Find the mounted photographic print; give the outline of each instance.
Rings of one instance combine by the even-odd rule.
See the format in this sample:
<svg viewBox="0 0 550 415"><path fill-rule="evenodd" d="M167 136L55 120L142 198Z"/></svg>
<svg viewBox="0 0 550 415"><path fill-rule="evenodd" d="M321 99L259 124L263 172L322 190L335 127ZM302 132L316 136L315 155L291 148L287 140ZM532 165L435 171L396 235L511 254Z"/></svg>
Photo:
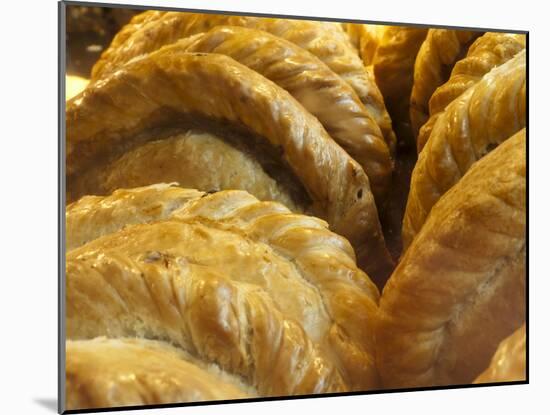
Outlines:
<svg viewBox="0 0 550 415"><path fill-rule="evenodd" d="M527 222L527 33L369 22L368 7L359 20L337 21L331 18L263 15L61 2L60 7L60 238L60 412L77 412L361 394L526 382Z"/></svg>

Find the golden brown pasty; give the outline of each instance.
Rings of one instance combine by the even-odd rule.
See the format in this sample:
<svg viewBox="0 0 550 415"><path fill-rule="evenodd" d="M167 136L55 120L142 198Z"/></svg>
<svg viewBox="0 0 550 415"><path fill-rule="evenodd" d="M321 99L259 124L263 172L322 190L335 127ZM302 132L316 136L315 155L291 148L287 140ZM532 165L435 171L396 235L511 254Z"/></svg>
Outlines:
<svg viewBox="0 0 550 415"><path fill-rule="evenodd" d="M153 154L164 154L169 158L179 144L179 139L188 140L188 150L203 146L202 141L184 136L187 131L212 133L211 148L203 160L202 173L205 177L216 170L215 177L228 183L228 188L253 190L267 175L273 180L266 190L274 196L281 192L284 196L271 199L299 207L298 211L310 211L327 220L333 230L347 237L357 250L357 256L368 272L385 274L391 265L380 228L377 211L367 177L359 165L331 139L319 122L285 91L254 71L223 55L183 53L176 43L135 59L111 76L95 83L67 104L67 178L68 200L75 200L82 195L105 193L105 174L114 174L113 186L122 188L126 179L131 180L133 172L146 180L132 185L152 184L147 175L169 182L176 180L169 175L163 175L163 169L174 169L170 158L157 162L151 158ZM236 172L236 154L229 155L228 161L220 159L212 154L225 154L225 147L219 152L221 137L249 158L255 158L256 166L233 177L218 169L229 166ZM159 167L157 172L144 170L142 165L123 158L129 152L149 154L149 166ZM155 140L173 139L168 150L156 147ZM254 164L249 160L238 167L245 168ZM221 189L202 187L204 191ZM124 165L130 165L128 172L124 172Z"/></svg>
<svg viewBox="0 0 550 415"><path fill-rule="evenodd" d="M500 143L525 126L526 96L526 67L525 50L511 60L488 73L476 84L451 103L439 118L426 145L420 154L413 172L403 223L403 243L406 248L422 227L432 207L439 198L459 180L475 161L479 159Z"/></svg>
<svg viewBox="0 0 550 415"><path fill-rule="evenodd" d="M418 52L414 67L414 78L410 101L410 118L413 131L416 138L420 129L429 118L429 101L434 91L448 79L451 71L457 61L463 58L472 42L483 33L478 31L439 29L429 29L427 36Z"/></svg>
<svg viewBox="0 0 550 415"><path fill-rule="evenodd" d="M500 33L488 32L476 40L469 49L466 57L456 63L452 70L449 80L434 91L429 102L429 119L422 127L417 138L418 154L422 150L429 137L437 119L447 105L469 88L479 81L483 76L495 67L505 63L525 48L526 39L525 35L519 34Z"/></svg>
<svg viewBox="0 0 550 415"><path fill-rule="evenodd" d="M207 364L190 356L182 350L171 346L168 343L141 339L116 339L98 338L91 340L66 341L66 410L114 407L238 399L255 396L255 390L245 385L236 377L226 373L213 364Z"/></svg>
<svg viewBox="0 0 550 415"><path fill-rule="evenodd" d="M244 191L224 191L180 199L181 206L164 219L125 225L123 215L110 215L114 204L121 213L126 205L132 210L153 205L143 197L128 197L128 189L105 198L85 198L78 209L68 209L66 222L90 230L92 222L99 230L100 237L66 253L66 331L68 340L84 340L102 336L111 338L134 337L167 341L199 360L217 365L224 371L238 377L261 396L304 394L372 389L378 386L378 376L374 365L373 320L377 307L378 289L355 264L353 249L346 239L329 231L326 223L318 218L294 214L278 203L260 201ZM88 208L88 215L80 215L76 222L69 217ZM170 187L157 185L153 192L173 191ZM160 196L161 206L172 197ZM132 192L147 192L146 187ZM126 218L135 223L133 215Z"/></svg>
<svg viewBox="0 0 550 415"><path fill-rule="evenodd" d="M315 55L354 89L367 110L378 124L389 147L393 151L396 139L392 129L391 120L386 110L382 96L372 76L366 70L344 31L339 24L324 22L272 18L176 12L159 12L147 11L132 20L128 26L124 28L121 36L116 35L110 46L93 68L92 79L98 79L115 70L134 57L153 51L165 45L195 34L205 32L217 26L242 26L267 32L291 42Z"/></svg>
<svg viewBox="0 0 550 415"><path fill-rule="evenodd" d="M373 69L376 82L383 96L387 108L392 120L394 130L402 143L409 145L414 142L410 123L409 110L410 95L413 84L414 67L416 56L427 34L428 29L411 27L395 26L386 26L380 35L380 39L373 60Z"/></svg>
<svg viewBox="0 0 550 415"><path fill-rule="evenodd" d="M261 74L286 90L320 121L332 138L348 152L363 167L369 178L372 191L377 201L381 202L389 186L392 170L392 162L389 149L376 122L362 104L352 88L317 58L295 44L265 32L236 26L218 26L208 31L183 40L178 44L187 52L216 53L226 55Z"/></svg>
<svg viewBox="0 0 550 415"><path fill-rule="evenodd" d="M474 164L461 180L439 200L433 208L426 223L405 254L384 288L380 302L376 335L376 353L378 366L384 386L392 388L447 385L471 383L480 372L486 368L499 342L519 327L525 321L526 245L526 130L522 130L485 157Z"/></svg>
<svg viewBox="0 0 550 415"><path fill-rule="evenodd" d="M521 381L526 380L526 327L525 323L521 328L502 341L493 357L489 366L481 375L477 377L474 383L485 383L502 382Z"/></svg>

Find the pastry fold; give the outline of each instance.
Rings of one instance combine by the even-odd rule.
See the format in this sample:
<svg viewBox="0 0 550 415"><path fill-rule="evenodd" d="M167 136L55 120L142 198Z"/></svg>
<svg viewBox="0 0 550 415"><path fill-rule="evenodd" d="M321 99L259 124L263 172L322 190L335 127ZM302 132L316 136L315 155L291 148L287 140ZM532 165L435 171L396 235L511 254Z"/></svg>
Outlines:
<svg viewBox="0 0 550 415"><path fill-rule="evenodd" d="M376 122L365 108L351 87L312 54L292 43L263 31L235 26L218 26L208 31L183 40L178 44L187 52L202 53L216 53L226 55L266 77L287 91L320 121L332 138L354 158L363 167L369 178L371 188L377 201L381 202L388 189L392 171L392 162L389 149Z"/></svg>
<svg viewBox="0 0 550 415"><path fill-rule="evenodd" d="M317 218L294 214L280 204L260 201L244 191L223 191L207 195L198 193L191 198L182 191L180 206L164 219L142 217L142 223L135 224L134 216L110 215L113 204L120 210L151 206L139 193L148 192L148 188L123 190L102 199L87 198L67 211L67 222L76 213L80 220L71 222L89 230L93 222L99 229L99 237L67 252L66 265L67 339L82 340L103 336L112 338L131 337L165 340L203 361L216 364L229 373L241 377L262 396L305 394L373 389L379 385L374 361L373 327L378 298L378 289L355 264L353 249L347 240L329 231L326 223ZM158 198L161 204L174 197L173 188L157 186L153 191L169 194ZM79 215L81 209L88 209L88 216Z"/></svg>
<svg viewBox="0 0 550 415"><path fill-rule="evenodd" d="M456 63L452 69L449 80L435 90L429 101L429 118L420 129L417 139L418 154L422 150L429 137L437 119L449 104L469 88L478 82L483 76L494 68L508 61L525 48L526 36L522 34L515 34L488 32L475 40L468 50L467 56Z"/></svg>
<svg viewBox="0 0 550 415"><path fill-rule="evenodd" d="M456 183L468 170L472 164L502 142L525 126L526 108L526 65L525 50L509 61L488 73L476 84L452 102L438 119L434 127L429 140L420 154L412 174L411 183L403 223L403 243L405 248L409 246L415 236L421 229L433 206L442 195Z"/></svg>
<svg viewBox="0 0 550 415"><path fill-rule="evenodd" d="M438 29L429 29L427 36L421 46L415 61L413 85L410 100L410 118L414 136L417 137L420 129L429 118L429 101L434 91L448 79L451 71L457 61L464 57L470 44L483 33L481 32L460 30Z"/></svg>
<svg viewBox="0 0 550 415"><path fill-rule="evenodd" d="M253 389L244 385L238 378L225 373L214 365L207 365L196 359L191 358L184 352L163 342L139 339L117 339L97 338L92 340L66 341L66 409L71 410L99 408L112 408L130 406L239 399L255 396Z"/></svg>
<svg viewBox="0 0 550 415"><path fill-rule="evenodd" d="M526 141L524 128L485 157L474 164L461 180L439 200L432 210L426 223L405 254L384 288L380 302L376 334L376 357L383 385L387 387L405 387L436 386L471 383L487 366L500 341L517 329L525 321L526 245Z"/></svg>
<svg viewBox="0 0 550 415"><path fill-rule="evenodd" d="M159 183L153 185L129 189L116 189L112 195L106 196L86 196L66 206L66 252L107 234L116 232L127 225L145 223L165 219L171 216L174 211L182 207L187 203L205 195L205 193L194 189L186 189L178 187L173 184Z"/></svg>
<svg viewBox="0 0 550 415"><path fill-rule="evenodd" d="M344 24L344 28L348 34L352 43L357 49L360 56L367 67L372 67L373 62L376 51L380 42L386 26L369 24L358 24L349 23Z"/></svg>
<svg viewBox="0 0 550 415"><path fill-rule="evenodd" d="M221 135L237 146L244 146L243 152L254 153L267 174L274 178L296 205L326 219L334 230L350 239L362 264L374 275L387 272L391 263L380 228L377 211L366 174L356 162L330 138L318 120L285 91L257 73L225 56L217 54L184 53L176 43L134 60L111 76L95 83L67 104L67 174L68 200L74 200L85 194L94 194L96 174L86 175L88 169L98 170L120 158L123 154L151 141L173 136L178 132L196 129ZM214 167L205 164L205 174Z"/></svg>
<svg viewBox="0 0 550 415"><path fill-rule="evenodd" d="M410 123L409 108L410 96L413 84L414 65L417 54L423 42L427 35L428 29L397 26L386 26L382 33L373 60L373 69L376 82L383 96L387 108L392 120L394 130L402 143L408 146L414 142Z"/></svg>
<svg viewBox="0 0 550 415"><path fill-rule="evenodd" d="M488 368L481 374L477 377L474 383L486 383L501 382L522 381L526 380L526 325L524 324L521 328L505 339L500 343L494 355Z"/></svg>
<svg viewBox="0 0 550 415"><path fill-rule="evenodd" d="M392 129L392 125L381 94L372 76L366 70L344 31L339 24L324 22L243 16L222 15L176 12L157 12L147 11L132 20L121 36L116 35L110 46L103 54L92 70L92 79L98 79L114 71L133 58L152 51L183 38L207 31L217 26L242 26L267 32L291 42L315 55L353 88L368 111L378 124L390 150L394 149L396 139Z"/></svg>

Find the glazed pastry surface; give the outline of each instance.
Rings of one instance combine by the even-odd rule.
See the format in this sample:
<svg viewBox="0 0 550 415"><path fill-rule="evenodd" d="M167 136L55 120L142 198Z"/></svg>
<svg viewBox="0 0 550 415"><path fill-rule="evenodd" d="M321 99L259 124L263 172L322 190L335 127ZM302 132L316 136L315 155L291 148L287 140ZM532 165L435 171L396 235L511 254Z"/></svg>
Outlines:
<svg viewBox="0 0 550 415"><path fill-rule="evenodd" d="M114 204L136 206L135 198L124 197L127 190L93 202L94 215L80 221L85 230L92 221L99 227L101 236L67 253L67 338L74 340L92 339L98 336L161 339L181 348L197 359L216 364L229 373L241 377L262 396L372 389L378 386L378 377L374 364L373 321L377 306L378 291L367 275L357 268L352 247L344 238L328 231L326 223L319 219L292 213L280 204L260 201L244 191L224 191L190 198L166 218L125 226L123 217L108 214Z"/></svg>
<svg viewBox="0 0 550 415"><path fill-rule="evenodd" d="M526 251L526 137L523 129L473 165L463 178L435 204L424 226L405 254L384 288L380 302L376 334L376 354L379 371L385 387L409 387L446 385L471 383L488 365L500 341L522 325L525 319Z"/></svg>
<svg viewBox="0 0 550 415"><path fill-rule="evenodd" d="M128 406L238 399L256 396L253 389L244 385L238 378L223 372L214 365L208 365L189 357L186 353L163 342L139 339L117 339L97 338L92 340L66 341L66 408L70 410L78 409L105 408Z"/></svg>
<svg viewBox="0 0 550 415"><path fill-rule="evenodd" d="M183 189L172 184L160 183L153 185L130 189L117 189L111 196L86 196L71 204L66 207L66 248L67 252L84 244L100 237L117 231L130 224L144 223L168 218L176 210L191 200L201 197L206 193L191 189Z"/></svg>
<svg viewBox="0 0 550 415"><path fill-rule="evenodd" d="M387 273L392 262L384 243L376 207L367 176L356 162L330 138L317 119L308 112L288 93L259 74L223 55L184 53L177 43L135 59L111 76L96 82L67 104L67 183L70 201L90 192L78 182L93 165L98 170L140 145L173 135L174 130L191 129L206 130L218 126L215 132L246 147L263 161L264 168L281 186L285 186L294 203L327 220L333 230L347 237L356 249L359 260L370 274ZM175 181L165 176L164 181Z"/></svg>
<svg viewBox="0 0 550 415"><path fill-rule="evenodd" d="M202 402L262 399L500 383L525 383L529 371L526 366L527 224L527 35L408 26L373 25L220 14L129 10L134 16L120 31L91 42L85 28L95 26L91 16L67 44L72 54L67 67L91 79L66 77L64 163L66 188L63 305L65 396L59 410L104 410Z"/></svg>
<svg viewBox="0 0 550 415"><path fill-rule="evenodd" d="M360 24L346 23L344 27L350 38L350 39L356 48L364 63L367 67L372 66L375 54L378 46L380 42L386 26L369 24Z"/></svg>
<svg viewBox="0 0 550 415"><path fill-rule="evenodd" d="M382 199L388 188L392 170L392 162L389 149L376 122L363 105L352 88L321 61L313 55L291 42L262 31L235 26L217 26L210 30L180 41L180 45L187 52L214 53L226 55L266 77L287 91L318 119L332 138L354 158L363 167L369 178L372 191L378 200Z"/></svg>
<svg viewBox="0 0 550 415"><path fill-rule="evenodd" d="M403 222L403 242L405 248L409 246L416 234L420 231L434 204L447 191L467 172L471 165L509 137L524 127L526 119L526 67L525 50L506 63L494 69L483 77L480 81L452 102L438 119L431 134L430 138L420 155L413 171L408 199Z"/></svg>
<svg viewBox="0 0 550 415"><path fill-rule="evenodd" d="M474 383L482 383L505 382L526 380L526 327L525 323L521 328L505 339L500 343L493 357L489 366L481 375L477 377Z"/></svg>
<svg viewBox="0 0 550 415"><path fill-rule="evenodd" d="M92 79L98 79L112 72L133 58L150 52L183 38L208 31L217 26L241 26L264 31L291 42L316 56L353 88L371 116L376 120L390 149L394 149L396 139L392 129L392 124L381 94L371 74L366 70L344 31L339 24L324 22L271 18L174 12L157 12L147 11L142 14L137 21L132 20L121 36L116 35L110 46L93 68Z"/></svg>
<svg viewBox="0 0 550 415"><path fill-rule="evenodd" d="M466 57L458 61L453 67L449 80L435 90L429 101L429 120L421 127L417 140L418 154L422 150L429 137L437 119L449 104L469 88L478 82L483 76L494 68L501 65L511 59L518 53L526 47L526 35L488 32L476 39L469 49Z"/></svg>
<svg viewBox="0 0 550 415"><path fill-rule="evenodd" d="M382 34L373 59L373 69L376 82L384 98L385 103L392 120L393 126L400 140L405 145L410 145L414 140L410 124L409 107L410 96L413 83L414 66L417 53L427 35L428 29L394 26L386 26Z"/></svg>
<svg viewBox="0 0 550 415"><path fill-rule="evenodd" d="M425 124L429 117L429 102L434 91L448 79L451 71L457 61L463 58L467 51L469 46L482 32L442 29L429 29L427 36L419 50L414 67L414 78L410 101L410 118L413 131L416 138L421 127Z"/></svg>

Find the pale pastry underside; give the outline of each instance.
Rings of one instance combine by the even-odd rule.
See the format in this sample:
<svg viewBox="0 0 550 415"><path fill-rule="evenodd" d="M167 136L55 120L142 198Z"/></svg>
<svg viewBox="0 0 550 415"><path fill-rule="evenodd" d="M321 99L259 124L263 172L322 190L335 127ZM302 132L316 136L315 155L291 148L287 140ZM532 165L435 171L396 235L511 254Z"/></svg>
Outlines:
<svg viewBox="0 0 550 415"><path fill-rule="evenodd" d="M216 53L228 56L259 73L286 90L319 120L331 137L349 153L366 170L375 197L381 202L388 189L392 171L392 161L389 149L376 122L361 102L354 90L313 54L309 53L295 44L266 32L237 26L217 26L207 32L201 33L177 42L186 52Z"/></svg>
<svg viewBox="0 0 550 415"><path fill-rule="evenodd" d="M333 230L347 237L356 249L359 261L372 275L387 274L393 263L386 248L368 178L358 163L334 142L316 118L308 112L287 92L254 71L223 55L185 52L181 45L175 43L133 60L111 76L96 82L67 104L67 179L68 195L74 200L85 194L93 194L95 183L102 175L85 172L93 170L100 172L125 154L151 141L165 139L189 130L212 133L256 158L264 170L276 183L268 179L246 153L240 160L249 159L248 165L261 176L260 181L266 185L263 194L326 219ZM242 174L229 184L234 187L241 181L249 190L260 189L261 185L252 184ZM222 163L233 163L239 157L233 151ZM171 182L179 179L162 175L162 181ZM210 141L215 147L227 148L223 143ZM136 182L131 185L140 186L150 182ZM219 172L212 172L214 183ZM146 171L138 173L146 180ZM203 171L211 170L211 166L204 166ZM202 191L217 190L202 187Z"/></svg>
<svg viewBox="0 0 550 415"><path fill-rule="evenodd" d="M165 182L175 182L185 188L200 189L210 192L222 190L241 189L249 192L261 200L279 202L296 212L304 211L307 207L303 202L294 198L292 191L267 173L254 155L211 133L192 131L187 131L161 140L151 141L129 151L106 165L93 169L78 179L90 189L89 182L96 182L96 187L89 193L100 195L110 194L117 189L130 188Z"/></svg>

